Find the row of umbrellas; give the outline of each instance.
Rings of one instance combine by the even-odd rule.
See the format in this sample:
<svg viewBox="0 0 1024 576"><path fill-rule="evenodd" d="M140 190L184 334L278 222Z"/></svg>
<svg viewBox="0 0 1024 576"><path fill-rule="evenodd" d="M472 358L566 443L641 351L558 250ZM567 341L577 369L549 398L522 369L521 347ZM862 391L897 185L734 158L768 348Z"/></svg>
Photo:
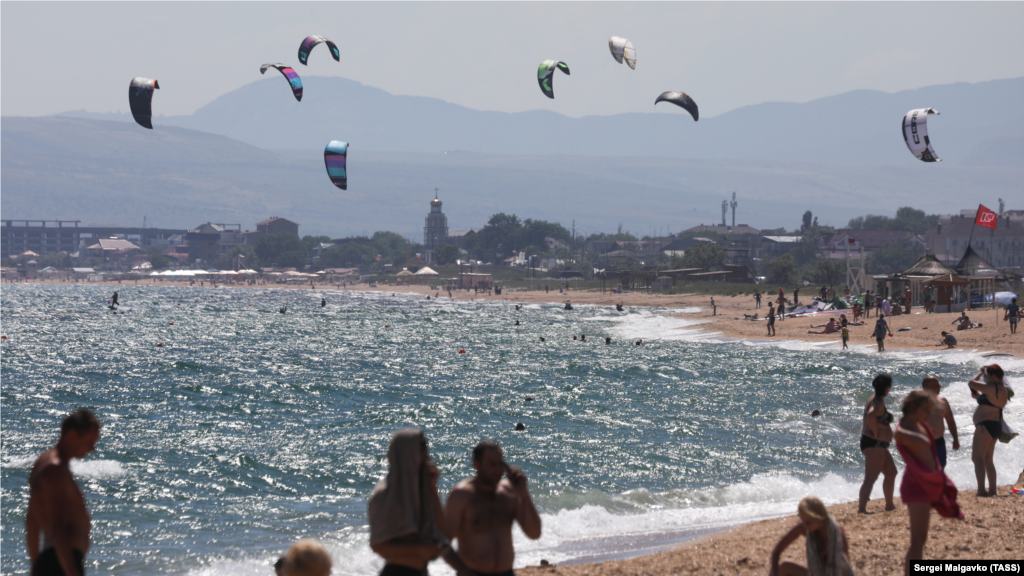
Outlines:
<svg viewBox="0 0 1024 576"><path fill-rule="evenodd" d="M210 270L168 270L161 272L154 271L148 276L165 276L188 277L212 275L239 275L258 274L257 271L249 269L234 271L229 270L223 271L212 269Z"/></svg>

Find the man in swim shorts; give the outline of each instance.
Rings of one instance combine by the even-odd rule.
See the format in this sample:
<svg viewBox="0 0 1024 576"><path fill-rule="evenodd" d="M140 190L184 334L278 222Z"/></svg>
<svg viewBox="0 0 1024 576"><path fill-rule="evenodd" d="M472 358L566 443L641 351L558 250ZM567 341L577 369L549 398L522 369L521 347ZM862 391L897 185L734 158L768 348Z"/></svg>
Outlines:
<svg viewBox="0 0 1024 576"><path fill-rule="evenodd" d="M88 551L91 523L82 492L74 480L69 467L71 459L81 458L93 451L100 434L100 422L90 410L80 409L64 418L61 427L61 434L57 444L38 457L31 470L29 480L30 491L26 520L26 540L32 576L84 576L84 558ZM39 542L40 532L43 537L42 551Z"/></svg>
<svg viewBox="0 0 1024 576"><path fill-rule="evenodd" d="M446 515L458 546L458 554L466 566L478 576L513 576L514 550L512 536L512 524L515 520L528 538L535 540L541 537L541 520L527 490L527 479L521 469L509 466L504 462L502 448L493 441L483 440L473 450L473 465L477 472L476 476L459 482L451 490L446 505ZM509 478L501 479L506 472Z"/></svg>
<svg viewBox="0 0 1024 576"><path fill-rule="evenodd" d="M1011 334L1016 334L1018 322L1019 321L1020 311L1017 298L1012 298L1011 303L1007 306L1004 318L1009 321L1010 331Z"/></svg>
<svg viewBox="0 0 1024 576"><path fill-rule="evenodd" d="M939 394L941 387L938 379L934 376L928 376L922 380L922 388L935 396L936 400L932 414L928 420L936 450L942 469L945 469L947 462L947 449L944 437L945 427L948 423L949 430L953 439L953 450L959 450L960 446L956 424L948 400Z"/></svg>

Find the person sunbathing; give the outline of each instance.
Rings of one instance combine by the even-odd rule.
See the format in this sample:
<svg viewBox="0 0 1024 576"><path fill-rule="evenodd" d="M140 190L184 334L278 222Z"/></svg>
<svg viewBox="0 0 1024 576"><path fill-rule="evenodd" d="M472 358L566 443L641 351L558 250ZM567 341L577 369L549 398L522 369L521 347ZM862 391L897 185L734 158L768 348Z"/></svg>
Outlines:
<svg viewBox="0 0 1024 576"><path fill-rule="evenodd" d="M831 318L827 324L819 325L810 327L815 328L824 328L824 330L820 332L812 330L807 331L810 334L827 334L834 333L838 332L837 326L834 318Z"/></svg>

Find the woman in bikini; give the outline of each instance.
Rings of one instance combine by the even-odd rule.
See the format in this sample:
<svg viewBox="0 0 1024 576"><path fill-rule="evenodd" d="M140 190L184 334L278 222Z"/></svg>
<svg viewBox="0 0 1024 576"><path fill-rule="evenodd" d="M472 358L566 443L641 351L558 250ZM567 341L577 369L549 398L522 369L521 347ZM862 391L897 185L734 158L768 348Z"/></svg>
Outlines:
<svg viewBox="0 0 1024 576"><path fill-rule="evenodd" d="M996 469L993 462L994 448L1002 429L1002 411L1009 399L1009 391L1003 380L1004 373L1000 366L994 364L989 366L983 366L979 372L968 384L978 403L973 419L976 429L972 446L972 455L978 486L978 497L996 496ZM984 489L986 472L989 480L989 490Z"/></svg>
<svg viewBox="0 0 1024 576"><path fill-rule="evenodd" d="M963 515L956 501L957 489L942 470L932 436L932 430L927 423L935 407L936 396L924 390L913 390L902 403L903 417L896 428L895 439L898 449L906 464L903 480L900 487L903 503L907 505L910 525L910 542L906 556L905 575L910 576L910 561L923 559L923 551L928 535L930 515L933 506L942 517L963 519Z"/></svg>
<svg viewBox="0 0 1024 576"><path fill-rule="evenodd" d="M864 409L862 433L860 444L861 450L865 457L865 479L860 489L858 513L867 513L866 507L876 480L879 474L883 475L883 492L885 500L885 511L895 510L893 499L897 470L893 459L889 451L889 445L893 438L892 424L894 416L886 409L885 400L892 386L892 378L889 374L883 373L876 376L872 383L875 392L869 399Z"/></svg>
<svg viewBox="0 0 1024 576"><path fill-rule="evenodd" d="M818 497L809 496L800 501L798 508L799 522L784 535L774 548L771 555L769 576L855 576L849 560L849 545L845 532ZM791 561L780 562L780 555L802 535L806 537L806 548L807 566Z"/></svg>

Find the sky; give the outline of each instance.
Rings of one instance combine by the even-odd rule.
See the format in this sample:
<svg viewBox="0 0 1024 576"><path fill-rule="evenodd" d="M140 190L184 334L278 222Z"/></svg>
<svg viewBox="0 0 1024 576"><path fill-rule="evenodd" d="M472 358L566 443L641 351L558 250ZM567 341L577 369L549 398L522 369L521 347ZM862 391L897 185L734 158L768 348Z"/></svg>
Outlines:
<svg viewBox="0 0 1024 576"><path fill-rule="evenodd" d="M6 116L40 116L69 111L128 112L126 86L135 75L159 80L161 87L154 100L154 114L188 115L217 97L261 78L258 67L266 61L293 65L300 75L341 76L396 94L432 97L474 109L513 112L544 109L575 117L633 112L672 112L666 103L655 109L654 100L663 90L685 90L699 103L702 117L711 117L740 107L770 101L804 102L861 88L891 92L953 82L975 82L1024 76L1024 2L711 2L412 2L0 2L0 113ZM537 65L546 58L567 62L571 76L556 75L554 101L544 97L536 83ZM306 67L298 64L297 49L304 36L319 34L338 43L342 61L334 62L325 46L315 48ZM611 35L629 38L637 49L636 71L614 61L606 43Z"/></svg>

